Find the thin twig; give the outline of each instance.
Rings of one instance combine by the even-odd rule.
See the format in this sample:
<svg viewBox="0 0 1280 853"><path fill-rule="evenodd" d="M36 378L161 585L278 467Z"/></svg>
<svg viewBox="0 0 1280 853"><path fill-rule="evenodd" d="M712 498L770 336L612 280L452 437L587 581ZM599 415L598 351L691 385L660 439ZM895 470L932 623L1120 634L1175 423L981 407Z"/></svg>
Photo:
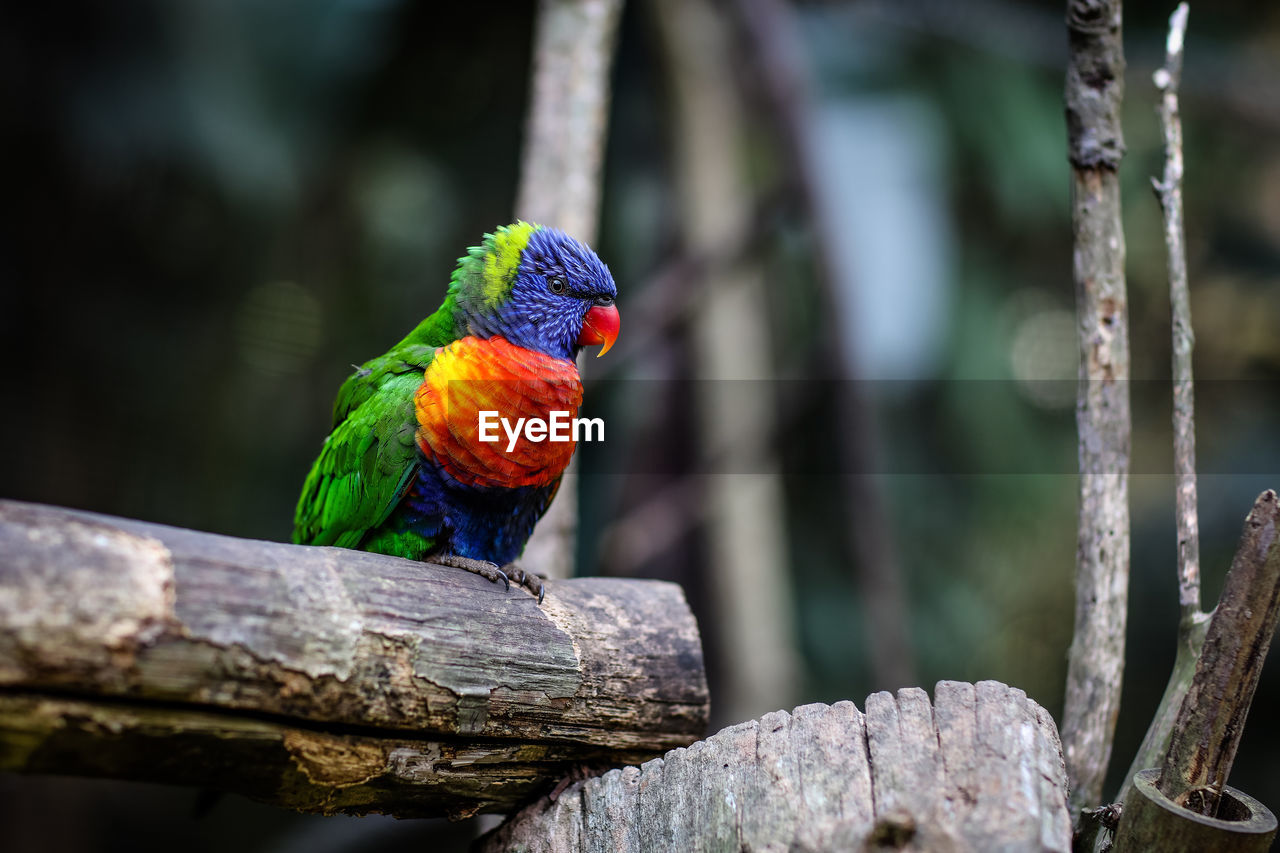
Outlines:
<svg viewBox="0 0 1280 853"><path fill-rule="evenodd" d="M1100 801L1118 714L1123 670L1129 565L1128 473L1131 435L1127 306L1118 168L1124 149L1120 120L1124 73L1121 0L1071 0L1068 6L1069 59L1065 89L1072 191L1074 243L1073 268L1077 306L1080 359L1077 410L1080 481L1075 623L1068 670L1062 732L1073 813Z"/></svg>
<svg viewBox="0 0 1280 853"><path fill-rule="evenodd" d="M1191 320L1185 245L1182 193L1184 167L1178 95L1189 6L1183 1L1170 17L1166 62L1152 77L1163 95L1159 109L1165 144L1165 161L1162 181L1151 180L1163 212L1172 313L1172 357L1174 450L1178 547L1179 600L1184 622L1194 619L1201 611L1192 355L1194 341Z"/></svg>
<svg viewBox="0 0 1280 853"><path fill-rule="evenodd" d="M1165 65L1154 74L1154 83L1162 93L1160 113L1166 149L1163 181L1152 181L1163 211L1171 293L1173 335L1174 431L1181 617L1178 658L1166 692L1130 774L1143 769L1162 755L1159 791L1184 807L1210 817L1216 816L1220 793L1229 776L1244 725L1280 613L1280 502L1273 490L1259 496L1248 518L1221 598L1207 626L1200 605L1200 579L1195 477L1194 414L1191 354L1193 345L1184 241L1181 189L1184 165L1177 95L1189 9L1184 1L1171 16ZM1170 725L1170 715L1176 706L1177 715Z"/></svg>
<svg viewBox="0 0 1280 853"><path fill-rule="evenodd" d="M1201 611L1198 522L1197 509L1192 359L1193 335L1190 314L1181 189L1184 167L1178 96L1189 7L1183 2L1170 17L1165 64L1152 75L1155 85L1162 93L1159 112L1165 141L1164 178L1151 180L1163 211L1172 311L1172 350L1173 414L1179 595L1181 617L1175 663L1162 699L1129 769L1117 799L1124 800L1137 772L1159 766L1166 754L1178 712L1189 689L1208 626L1208 616Z"/></svg>

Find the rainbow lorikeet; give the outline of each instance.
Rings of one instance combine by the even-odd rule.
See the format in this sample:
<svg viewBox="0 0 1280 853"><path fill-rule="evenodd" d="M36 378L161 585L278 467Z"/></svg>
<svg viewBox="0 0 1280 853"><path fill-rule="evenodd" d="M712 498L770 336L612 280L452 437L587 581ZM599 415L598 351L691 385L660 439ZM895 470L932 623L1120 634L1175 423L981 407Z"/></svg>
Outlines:
<svg viewBox="0 0 1280 853"><path fill-rule="evenodd" d="M519 222L496 230L459 260L442 305L388 352L363 364L344 382L335 401L333 426L304 484L295 513L294 543L340 546L460 567L508 585L508 573L542 599L542 582L512 565L552 500L574 449L574 441L512 440L490 427L482 434L481 419L551 418L553 411L576 417L583 391L575 359L582 346L603 344L601 355L613 345L619 326L615 284L609 271L590 248L556 229Z"/></svg>

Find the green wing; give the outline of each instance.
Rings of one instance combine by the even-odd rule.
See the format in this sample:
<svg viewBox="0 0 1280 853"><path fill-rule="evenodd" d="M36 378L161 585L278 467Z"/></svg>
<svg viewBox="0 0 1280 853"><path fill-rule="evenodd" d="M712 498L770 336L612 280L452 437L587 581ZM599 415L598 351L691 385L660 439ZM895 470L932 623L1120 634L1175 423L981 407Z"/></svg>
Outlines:
<svg viewBox="0 0 1280 853"><path fill-rule="evenodd" d="M434 355L435 347L404 341L388 354L363 364L342 386L335 403L333 428L307 478L295 512L294 543L359 548L369 532L381 525L404 496L418 468L414 395L422 381L422 372Z"/></svg>

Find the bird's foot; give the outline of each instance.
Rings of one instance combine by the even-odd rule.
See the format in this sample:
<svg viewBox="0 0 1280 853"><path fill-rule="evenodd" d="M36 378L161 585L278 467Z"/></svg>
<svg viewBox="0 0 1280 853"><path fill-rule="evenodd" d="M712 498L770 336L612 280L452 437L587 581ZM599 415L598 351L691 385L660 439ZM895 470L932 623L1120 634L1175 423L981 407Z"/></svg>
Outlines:
<svg viewBox="0 0 1280 853"><path fill-rule="evenodd" d="M545 593L545 576L526 571L513 562L503 566L503 571L520 586L524 588L537 597L538 604L542 604Z"/></svg>
<svg viewBox="0 0 1280 853"><path fill-rule="evenodd" d="M489 561L454 555L445 555L428 558L433 562L439 565L457 568L477 574L495 583L501 581L508 592L510 588L510 580L507 574L494 563Z"/></svg>
<svg viewBox="0 0 1280 853"><path fill-rule="evenodd" d="M455 555L430 557L431 561L439 565L458 568L477 574L495 583L501 581L508 592L513 581L536 597L539 604L543 601L545 593L545 576L525 571L513 562L499 568L494 562Z"/></svg>

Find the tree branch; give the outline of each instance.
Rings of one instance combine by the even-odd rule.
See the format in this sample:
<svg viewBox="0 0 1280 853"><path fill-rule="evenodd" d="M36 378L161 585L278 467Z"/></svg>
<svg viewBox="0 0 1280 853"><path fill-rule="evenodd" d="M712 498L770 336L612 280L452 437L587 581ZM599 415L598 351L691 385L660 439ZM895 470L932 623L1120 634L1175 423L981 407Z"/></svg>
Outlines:
<svg viewBox="0 0 1280 853"><path fill-rule="evenodd" d="M589 244L596 240L600 206L600 180L609 105L609 76L623 0L539 0L530 101L516 213L519 217L560 228Z"/></svg>
<svg viewBox="0 0 1280 853"><path fill-rule="evenodd" d="M104 775L226 788L297 809L353 812L388 811L402 816L506 811L580 762L623 763L695 740L707 726L708 700L696 624L677 586L660 582L589 579L556 582L541 607L524 591L503 589L467 572L360 552L243 540L43 506L0 500L0 770Z"/></svg>
<svg viewBox="0 0 1280 853"><path fill-rule="evenodd" d="M1280 501L1271 489L1259 496L1245 522L1243 533L1218 605L1213 614L1191 684L1180 706L1160 769L1146 769L1136 775L1126 793L1115 841L1116 853L1140 853L1151 850L1185 853L1213 850L1268 851L1277 829L1276 817L1263 804L1226 784L1269 647L1280 617Z"/></svg>
<svg viewBox="0 0 1280 853"><path fill-rule="evenodd" d="M1074 245L1073 266L1077 308L1080 357L1077 423L1079 438L1080 493L1074 637L1070 651L1062 732L1073 810L1099 801L1118 714L1123 667L1129 564L1128 474L1131 430L1128 378L1130 369L1119 180L1116 174L1124 149L1120 120L1124 66L1121 32L1122 10L1121 0L1069 0L1068 9L1069 58L1065 96L1072 183Z"/></svg>
<svg viewBox="0 0 1280 853"><path fill-rule="evenodd" d="M1163 94L1159 110L1165 144L1165 163L1162 181L1152 181L1163 212L1172 312L1172 346L1173 410L1178 548L1179 600L1184 621L1200 616L1200 586L1199 541L1197 510L1192 352L1194 340L1191 320L1183 219L1182 182L1184 170L1178 94L1183 58L1183 48L1189 8L1185 2L1180 4L1171 17L1165 65L1154 73L1154 82Z"/></svg>
<svg viewBox="0 0 1280 853"><path fill-rule="evenodd" d="M1243 533L1218 605L1213 614L1191 686L1179 712L1158 784L1161 793L1183 806L1214 817L1220 788L1227 782L1245 722L1280 615L1280 504L1276 492L1268 490L1259 496L1245 522Z"/></svg>
<svg viewBox="0 0 1280 853"><path fill-rule="evenodd" d="M596 241L600 206L601 173L609 103L609 76L622 0L540 0L535 38L530 102L516 215L520 218L559 228L588 244ZM573 574L578 505L577 464L572 464L562 478L557 497L531 537L520 563L527 569L558 578Z"/></svg>
<svg viewBox="0 0 1280 853"><path fill-rule="evenodd" d="M1167 752L1176 716L1190 685L1205 638L1209 618L1201 609L1192 355L1193 340L1186 259L1181 185L1184 171L1178 95L1189 6L1182 2L1171 16L1165 65L1153 74L1155 86L1163 92L1159 111L1165 143L1165 160L1162 180L1151 180L1163 212L1172 312L1173 431L1178 553L1179 600L1181 609L1177 655L1166 690L1116 799L1124 802L1137 772L1158 766Z"/></svg>

